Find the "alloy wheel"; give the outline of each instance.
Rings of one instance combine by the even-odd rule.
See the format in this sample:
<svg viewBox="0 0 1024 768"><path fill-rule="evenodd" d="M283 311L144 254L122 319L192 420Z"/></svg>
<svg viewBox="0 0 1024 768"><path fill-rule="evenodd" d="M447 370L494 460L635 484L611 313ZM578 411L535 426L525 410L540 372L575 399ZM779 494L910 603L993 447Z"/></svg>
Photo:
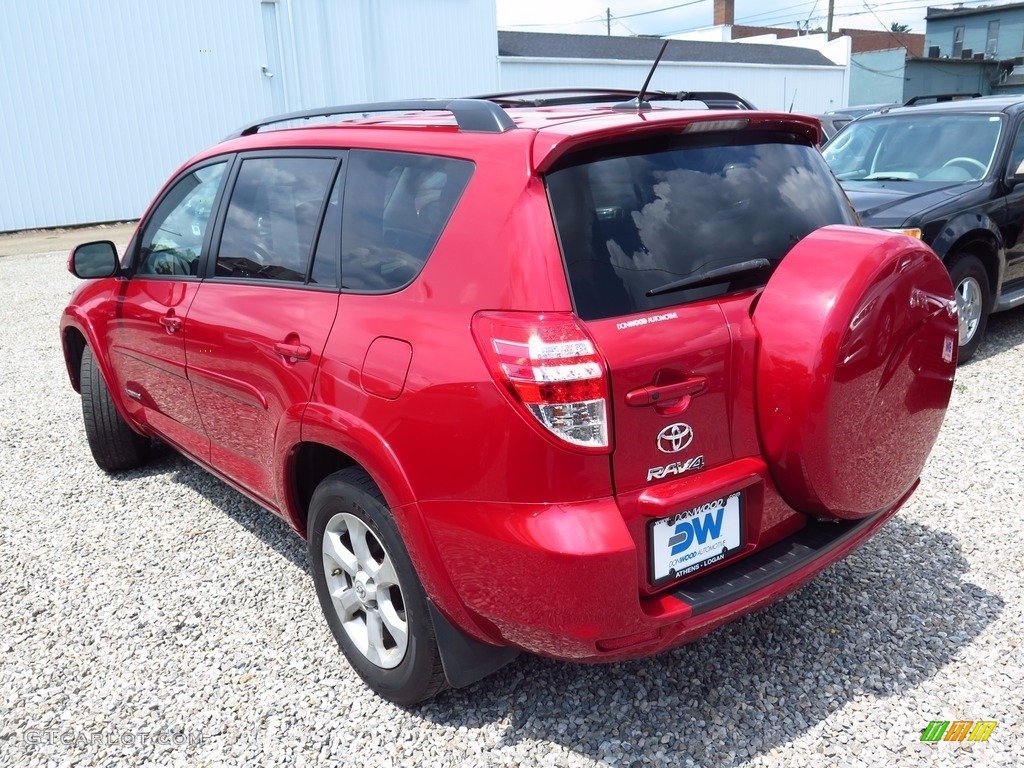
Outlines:
<svg viewBox="0 0 1024 768"><path fill-rule="evenodd" d="M385 669L397 668L405 656L408 646L409 630L403 593L393 562L377 534L355 515L339 512L328 521L323 538L322 553L325 574L333 605L345 631L357 649L373 664Z"/></svg>
<svg viewBox="0 0 1024 768"><path fill-rule="evenodd" d="M982 312L982 293L981 286L975 277L967 275L961 280L956 289L956 298L959 321L960 344L964 345L970 342L978 328Z"/></svg>

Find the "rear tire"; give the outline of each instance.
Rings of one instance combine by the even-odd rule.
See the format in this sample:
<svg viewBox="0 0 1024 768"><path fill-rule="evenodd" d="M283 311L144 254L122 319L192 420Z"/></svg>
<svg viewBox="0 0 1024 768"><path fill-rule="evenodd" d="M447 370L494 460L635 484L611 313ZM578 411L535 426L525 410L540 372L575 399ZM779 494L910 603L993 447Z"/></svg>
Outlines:
<svg viewBox="0 0 1024 768"><path fill-rule="evenodd" d="M400 705L413 705L448 688L426 597L385 500L371 478L359 468L351 467L329 475L317 488L311 500L307 543L316 591L328 625L346 658L368 687L383 698Z"/></svg>
<svg viewBox="0 0 1024 768"><path fill-rule="evenodd" d="M80 385L84 425L89 446L95 462L105 472L112 473L137 468L146 462L150 453L150 439L134 431L121 416L115 405L90 348L86 346L83 351L80 368Z"/></svg>
<svg viewBox="0 0 1024 768"><path fill-rule="evenodd" d="M981 260L971 252L962 252L950 258L947 266L953 284L959 319L959 337L958 365L966 362L974 356L983 338L992 303L988 274Z"/></svg>

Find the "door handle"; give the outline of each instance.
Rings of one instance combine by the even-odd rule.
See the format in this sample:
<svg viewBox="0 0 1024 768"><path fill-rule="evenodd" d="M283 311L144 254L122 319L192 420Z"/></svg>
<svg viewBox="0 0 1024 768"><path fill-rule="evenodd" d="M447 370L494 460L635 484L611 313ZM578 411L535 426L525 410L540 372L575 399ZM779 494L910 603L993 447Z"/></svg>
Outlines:
<svg viewBox="0 0 1024 768"><path fill-rule="evenodd" d="M708 381L707 377L701 376L694 376L679 382L668 383L659 385L650 385L635 389L627 393L625 398L627 405L634 407L652 406L662 415L675 415L681 413L687 409L693 396L699 395L707 389Z"/></svg>
<svg viewBox="0 0 1024 768"><path fill-rule="evenodd" d="M168 334L172 334L181 330L183 323L182 319L174 315L172 310L160 317L159 320L160 324L164 326Z"/></svg>
<svg viewBox="0 0 1024 768"><path fill-rule="evenodd" d="M292 344L283 342L279 342L274 344L274 351L291 362L303 361L308 360L311 356L311 347L301 344Z"/></svg>

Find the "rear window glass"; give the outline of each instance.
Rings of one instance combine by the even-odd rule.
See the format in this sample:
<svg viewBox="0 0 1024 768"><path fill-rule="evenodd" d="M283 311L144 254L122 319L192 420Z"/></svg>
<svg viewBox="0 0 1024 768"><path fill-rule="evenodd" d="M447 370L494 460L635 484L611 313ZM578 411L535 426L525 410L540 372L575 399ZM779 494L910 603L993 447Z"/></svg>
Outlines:
<svg viewBox="0 0 1024 768"><path fill-rule="evenodd" d="M764 284L770 272L761 269L711 285L646 295L676 281L758 259L768 259L772 269L795 244L812 231L829 224L856 224L856 217L817 149L795 141L790 135L748 132L662 139L629 145L628 150L575 157L573 164L556 169L545 179L577 312L583 319L598 319L651 310Z"/></svg>
<svg viewBox="0 0 1024 768"><path fill-rule="evenodd" d="M352 150L350 157L343 208L341 277L343 290L362 292L388 292L402 287L414 279L431 253L472 174L473 164L464 160L396 152Z"/></svg>

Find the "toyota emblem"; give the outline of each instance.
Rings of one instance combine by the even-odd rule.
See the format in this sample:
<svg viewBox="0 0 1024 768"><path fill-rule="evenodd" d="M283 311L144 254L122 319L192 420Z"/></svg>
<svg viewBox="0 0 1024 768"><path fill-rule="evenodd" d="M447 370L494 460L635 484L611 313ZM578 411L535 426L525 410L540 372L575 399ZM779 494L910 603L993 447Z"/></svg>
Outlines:
<svg viewBox="0 0 1024 768"><path fill-rule="evenodd" d="M689 446L693 438L693 430L688 424L682 423L676 423L668 426L661 430L657 437L657 446L659 451L668 454L677 453Z"/></svg>

